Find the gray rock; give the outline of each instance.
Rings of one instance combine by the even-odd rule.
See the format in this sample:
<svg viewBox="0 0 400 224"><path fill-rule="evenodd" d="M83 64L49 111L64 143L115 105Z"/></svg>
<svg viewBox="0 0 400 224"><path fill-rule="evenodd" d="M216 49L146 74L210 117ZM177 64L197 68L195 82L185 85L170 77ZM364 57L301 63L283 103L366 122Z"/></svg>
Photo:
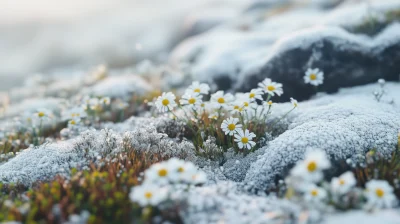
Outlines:
<svg viewBox="0 0 400 224"><path fill-rule="evenodd" d="M368 150L375 149L381 154L388 157L396 147L400 124L400 83L388 83L385 88L388 93L387 98L378 103L370 93L375 89L376 85L345 89L334 95L327 95L308 101L299 104L298 108L288 117L289 129L270 142L264 149L265 153L258 157L257 161L252 164L243 183L251 190L264 190L274 186L276 180L282 178L296 162L302 159L306 150L311 149L320 149L325 150L332 160L343 160L349 158L358 159L363 157ZM398 97L393 99L389 97ZM284 107L289 105L281 105Z"/></svg>

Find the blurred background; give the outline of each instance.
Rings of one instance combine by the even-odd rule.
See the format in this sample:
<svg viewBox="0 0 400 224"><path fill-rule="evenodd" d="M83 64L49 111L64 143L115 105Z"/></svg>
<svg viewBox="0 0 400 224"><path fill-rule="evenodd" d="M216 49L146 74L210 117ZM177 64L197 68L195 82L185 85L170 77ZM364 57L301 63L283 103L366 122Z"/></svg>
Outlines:
<svg viewBox="0 0 400 224"><path fill-rule="evenodd" d="M0 84L0 90L5 90L21 82L24 76L28 74L52 72L57 69L63 69L78 70L105 63L111 68L128 66L140 60L148 58L157 61L164 60L168 51L189 33L184 30L190 21L190 17L195 17L202 13L209 13L216 23L221 20L228 19L236 15L243 4L248 4L252 0L109 0L73 0L65 1L43 0L0 0L0 76L3 80ZM212 8L213 12L206 10Z"/></svg>

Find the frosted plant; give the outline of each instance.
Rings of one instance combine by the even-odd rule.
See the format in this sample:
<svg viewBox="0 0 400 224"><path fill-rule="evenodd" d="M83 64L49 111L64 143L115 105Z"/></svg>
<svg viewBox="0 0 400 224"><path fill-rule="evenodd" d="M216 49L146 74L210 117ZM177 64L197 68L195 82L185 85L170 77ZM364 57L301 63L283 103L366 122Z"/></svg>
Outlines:
<svg viewBox="0 0 400 224"><path fill-rule="evenodd" d="M256 137L256 135L248 130L247 129L243 131L241 129L236 132L238 133L234 135L235 139L235 142L237 142L239 149L243 149L244 148L249 150L253 148L256 144L252 139Z"/></svg>
<svg viewBox="0 0 400 224"><path fill-rule="evenodd" d="M190 93L207 94L205 95L209 94L209 92L210 88L208 84L197 82L199 81L194 81L188 88L186 91L186 93Z"/></svg>
<svg viewBox="0 0 400 224"><path fill-rule="evenodd" d="M241 130L242 126L241 124L238 124L239 120L238 118L233 118L231 117L223 121L221 125L221 129L225 132L225 135L229 135L232 136L240 130Z"/></svg>
<svg viewBox="0 0 400 224"><path fill-rule="evenodd" d="M324 73L317 68L313 69L310 68L305 72L304 81L306 84L310 84L315 86L319 86L319 85L323 84L324 78Z"/></svg>
<svg viewBox="0 0 400 224"><path fill-rule="evenodd" d="M393 187L389 185L390 184L386 181L382 180L370 180L370 181L366 183L366 188L365 195L367 199L367 205L365 205L369 208L389 208L393 207L396 203L396 198L393 192Z"/></svg>
<svg viewBox="0 0 400 224"><path fill-rule="evenodd" d="M346 172L341 175L342 176L332 178L331 183L331 191L335 194L343 195L344 194L348 193L356 184L356 180L353 173L349 171Z"/></svg>
<svg viewBox="0 0 400 224"><path fill-rule="evenodd" d="M260 83L258 85L264 92L265 93L269 95L267 96L274 96L275 94L279 96L283 94L282 84L274 82L271 79L267 78Z"/></svg>
<svg viewBox="0 0 400 224"><path fill-rule="evenodd" d="M152 206L156 206L163 202L167 199L168 195L168 191L166 187L161 187L157 185L148 184L146 185L142 185L134 187L129 195L129 197L133 202L137 202L140 206L144 207L150 205Z"/></svg>
<svg viewBox="0 0 400 224"><path fill-rule="evenodd" d="M170 92L166 92L168 93L164 93L159 97L158 97L155 103L155 104L157 108L160 112L165 112L172 111L177 104L176 105L175 98L176 98L174 94Z"/></svg>

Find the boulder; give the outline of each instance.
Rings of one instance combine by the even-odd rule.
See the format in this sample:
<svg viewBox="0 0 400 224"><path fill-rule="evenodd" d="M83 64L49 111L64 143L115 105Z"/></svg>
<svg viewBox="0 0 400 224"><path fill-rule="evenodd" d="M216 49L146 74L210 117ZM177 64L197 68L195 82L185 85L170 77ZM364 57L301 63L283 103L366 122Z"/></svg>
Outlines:
<svg viewBox="0 0 400 224"><path fill-rule="evenodd" d="M301 103L297 109L291 113L287 120L289 128L263 148L264 154L259 156L249 169L243 183L250 190L264 190L274 186L276 181L284 177L295 163L303 158L306 150L311 149L320 149L325 151L332 161L351 159L356 160L362 159L369 150L376 149L381 155L389 157L396 148L398 141L397 136L400 129L400 88L400 83L389 83L384 87L388 93L385 100L377 102L371 93L377 85L370 85L362 87L344 89L333 95L327 95ZM290 108L289 104L281 106Z"/></svg>

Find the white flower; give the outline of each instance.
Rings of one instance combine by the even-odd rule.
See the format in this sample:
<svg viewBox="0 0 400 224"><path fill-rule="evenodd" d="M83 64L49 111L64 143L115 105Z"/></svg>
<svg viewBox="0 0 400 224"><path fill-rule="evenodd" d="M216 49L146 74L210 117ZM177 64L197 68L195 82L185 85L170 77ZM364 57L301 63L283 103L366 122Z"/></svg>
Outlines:
<svg viewBox="0 0 400 224"><path fill-rule="evenodd" d="M239 113L243 111L245 107L243 102L241 101L235 100L237 101L232 102L230 106L226 109L232 114L234 114Z"/></svg>
<svg viewBox="0 0 400 224"><path fill-rule="evenodd" d="M241 130L237 130L237 132L234 136L235 138L235 142L237 142L238 146L240 149L245 148L249 149L249 150L257 144L251 140L256 137L256 135L248 130L246 129L245 131Z"/></svg>
<svg viewBox="0 0 400 224"><path fill-rule="evenodd" d="M279 96L282 94L283 94L282 84L274 82L272 82L272 80L268 78L266 78L266 79L257 85L267 94L274 96L275 94Z"/></svg>
<svg viewBox="0 0 400 224"><path fill-rule="evenodd" d="M103 97L99 99L99 102L105 105L109 105L111 101L110 98L111 97Z"/></svg>
<svg viewBox="0 0 400 224"><path fill-rule="evenodd" d="M327 197L327 193L324 189L313 184L310 184L305 188L304 197L305 200L311 202L317 202L317 203L322 201Z"/></svg>
<svg viewBox="0 0 400 224"><path fill-rule="evenodd" d="M209 85L204 83L199 83L198 81L194 81L188 88L186 91L188 93L193 93L204 94L208 94L210 89Z"/></svg>
<svg viewBox="0 0 400 224"><path fill-rule="evenodd" d="M202 95L201 95L198 93L185 93L179 101L181 105L189 107L192 109L194 109L198 107L202 104Z"/></svg>
<svg viewBox="0 0 400 224"><path fill-rule="evenodd" d="M253 89L248 93L248 97L252 100L250 101L255 101L256 99L263 100L262 96L263 92L261 89L257 88L258 89Z"/></svg>
<svg viewBox="0 0 400 224"><path fill-rule="evenodd" d="M269 112L268 109L268 107L264 105L259 105L254 108L252 108L248 110L243 111L242 114L244 117L245 121L257 120L258 121L264 121Z"/></svg>
<svg viewBox="0 0 400 224"><path fill-rule="evenodd" d="M138 203L142 207L150 205L155 206L159 205L161 203L167 199L168 195L168 190L164 187L160 187L156 185L152 185L151 184L147 185L142 185L133 187L129 195L131 201Z"/></svg>
<svg viewBox="0 0 400 224"><path fill-rule="evenodd" d="M91 110L95 110L99 108L100 106L100 102L98 98L90 98L85 100L86 105L84 105L84 109L86 110L90 109Z"/></svg>
<svg viewBox="0 0 400 224"><path fill-rule="evenodd" d="M231 136L235 134L238 130L241 130L242 126L241 124L236 124L240 121L239 120L238 118L234 118L230 117L223 121L221 125L221 129L225 132L225 135L229 135L228 134Z"/></svg>
<svg viewBox="0 0 400 224"><path fill-rule="evenodd" d="M170 92L165 93L165 92L160 96L158 97L155 103L156 106L160 112L167 112L173 110L176 105L177 105L175 101L176 98L174 94Z"/></svg>
<svg viewBox="0 0 400 224"><path fill-rule="evenodd" d="M210 100L214 107L219 109L219 108L223 107L224 108L228 108L230 102L231 103L234 99L233 95L229 93L225 94L224 95L224 91L219 91L211 95L211 100Z"/></svg>
<svg viewBox="0 0 400 224"><path fill-rule="evenodd" d="M170 177L170 176L172 173L168 164L164 163L157 163L155 164L154 164L149 168L145 171L145 183L152 183L152 184L156 183L162 185L169 183Z"/></svg>
<svg viewBox="0 0 400 224"><path fill-rule="evenodd" d="M350 171L348 171L337 177L332 178L331 183L331 188L332 192L339 194L345 194L349 192L356 184L356 180L353 173Z"/></svg>
<svg viewBox="0 0 400 224"><path fill-rule="evenodd" d="M65 120L76 119L80 120L82 118L86 117L87 115L84 109L85 108L79 107L75 107L63 112L63 117Z"/></svg>
<svg viewBox="0 0 400 224"><path fill-rule="evenodd" d="M378 208L388 208L393 207L395 202L396 202L396 198L393 192L393 187L389 185L390 184L386 181L382 180L370 180L370 181L366 183L366 192L365 194L368 201L368 205Z"/></svg>
<svg viewBox="0 0 400 224"><path fill-rule="evenodd" d="M298 101L292 98L290 98L290 100L293 106L296 107L298 106Z"/></svg>
<svg viewBox="0 0 400 224"><path fill-rule="evenodd" d="M320 181L323 177L322 170L326 169L330 167L330 163L327 157L325 152L321 150L310 150L306 152L305 158L304 160L297 163L295 167L291 170L291 175L302 178L302 179L307 180L312 182L316 182Z"/></svg>
<svg viewBox="0 0 400 224"><path fill-rule="evenodd" d="M53 115L51 111L47 109L43 108L39 108L41 109L38 109L36 113L34 115L35 117L40 119L42 120L46 120L50 119Z"/></svg>
<svg viewBox="0 0 400 224"><path fill-rule="evenodd" d="M324 73L318 69L319 68L313 69L309 68L306 72L304 78L304 82L312 85L317 86L322 84L324 80Z"/></svg>
<svg viewBox="0 0 400 224"><path fill-rule="evenodd" d="M238 94L236 95L237 101L236 99L237 103L235 104L239 105L243 105L242 110L245 109L243 110L253 109L257 107L257 103L247 96L250 96L247 94Z"/></svg>

